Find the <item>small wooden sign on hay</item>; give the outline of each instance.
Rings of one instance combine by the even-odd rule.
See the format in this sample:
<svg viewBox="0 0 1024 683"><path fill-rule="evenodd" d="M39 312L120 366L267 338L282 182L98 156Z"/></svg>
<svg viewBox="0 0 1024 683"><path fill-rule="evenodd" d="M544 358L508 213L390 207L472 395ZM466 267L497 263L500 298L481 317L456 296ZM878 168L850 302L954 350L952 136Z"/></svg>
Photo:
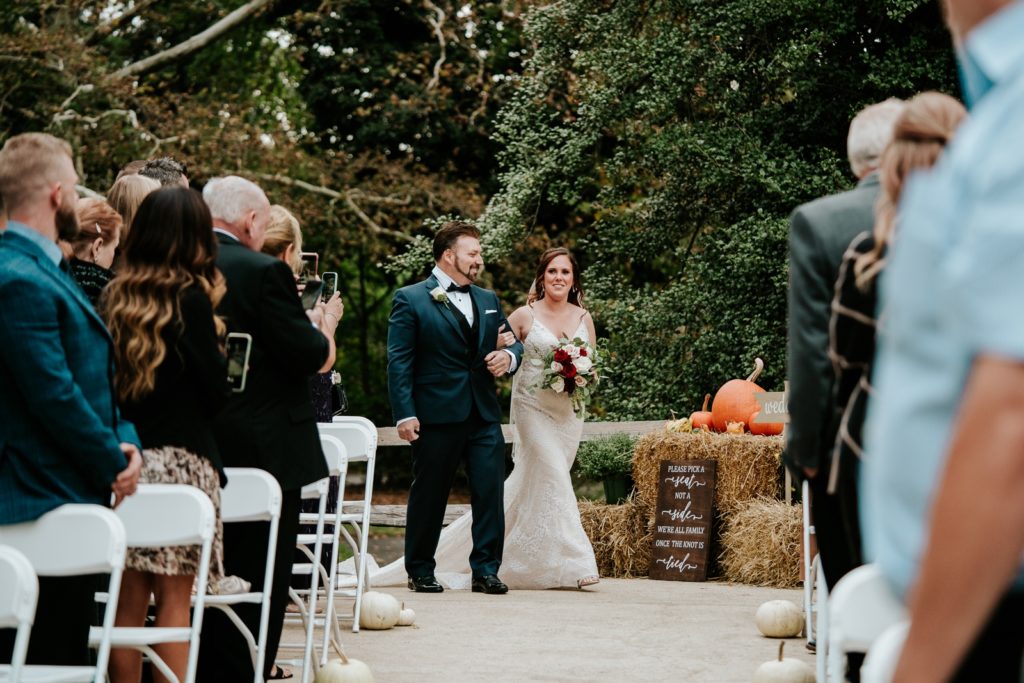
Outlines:
<svg viewBox="0 0 1024 683"><path fill-rule="evenodd" d="M704 581L707 575L711 545L711 529L714 517L714 500L717 463L714 459L661 461L660 466L652 557L649 574L650 579L692 581Z"/></svg>

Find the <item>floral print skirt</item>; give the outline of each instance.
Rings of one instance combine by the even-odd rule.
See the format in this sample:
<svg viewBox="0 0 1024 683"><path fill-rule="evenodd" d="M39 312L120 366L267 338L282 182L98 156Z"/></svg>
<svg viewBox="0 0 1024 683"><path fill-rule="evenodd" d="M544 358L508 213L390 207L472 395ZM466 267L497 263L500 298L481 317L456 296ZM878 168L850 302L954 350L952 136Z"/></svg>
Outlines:
<svg viewBox="0 0 1024 683"><path fill-rule="evenodd" d="M216 517L209 572L209 583L214 587L223 576L223 528L220 515L220 486L219 475L209 460L179 447L169 446L143 450L143 466L139 483L181 484L190 485L198 488L208 495L214 506ZM191 546L148 548L129 548L126 557L126 568L142 572L164 575L194 575L198 573L201 547Z"/></svg>

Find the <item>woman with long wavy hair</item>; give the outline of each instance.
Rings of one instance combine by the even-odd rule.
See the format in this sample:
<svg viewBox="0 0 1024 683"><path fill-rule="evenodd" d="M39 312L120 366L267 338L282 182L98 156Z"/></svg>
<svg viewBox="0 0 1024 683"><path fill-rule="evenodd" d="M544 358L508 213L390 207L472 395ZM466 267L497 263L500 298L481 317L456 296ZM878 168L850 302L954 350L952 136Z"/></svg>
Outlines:
<svg viewBox="0 0 1024 683"><path fill-rule="evenodd" d="M141 482L194 485L208 494L218 512L210 571L211 590L223 592L245 589L222 577L222 529L219 516L220 487L226 482L212 431L212 419L229 395L222 344L226 326L213 312L226 291L223 277L215 267L216 248L210 214L199 192L174 186L150 193L140 205L124 247L122 268L102 295L100 308L112 335L117 363L116 389L123 414L135 424L145 449ZM143 626L151 595L155 598L157 626L188 627L192 584L198 568L199 547L128 550L116 622L118 626ZM110 674L115 683L138 682L141 675L141 655L137 651L117 649L111 655ZM188 654L188 643L168 643L154 648L180 679L184 678ZM163 680L159 672L154 670L155 680Z"/></svg>
<svg viewBox="0 0 1024 683"><path fill-rule="evenodd" d="M854 558L861 558L861 540L857 501L857 484L860 459L864 457L862 435L868 402L872 393L871 376L878 326L884 319L885 311L877 311L877 281L885 269L887 252L898 236L898 205L905 183L912 174L927 171L936 163L967 113L963 105L952 97L938 92L924 92L909 100L895 124L892 139L882 154L879 166L881 190L875 213L875 223L872 233L864 232L852 241L846 251L835 286L830 325L829 354L836 374L835 401L837 422L828 490L838 497L849 548Z"/></svg>

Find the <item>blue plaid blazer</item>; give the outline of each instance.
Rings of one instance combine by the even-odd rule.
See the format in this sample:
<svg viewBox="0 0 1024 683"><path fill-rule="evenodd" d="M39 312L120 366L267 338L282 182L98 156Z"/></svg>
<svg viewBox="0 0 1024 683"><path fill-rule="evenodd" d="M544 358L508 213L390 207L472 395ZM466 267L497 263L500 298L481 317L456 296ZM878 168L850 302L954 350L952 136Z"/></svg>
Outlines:
<svg viewBox="0 0 1024 683"><path fill-rule="evenodd" d="M36 243L9 230L0 233L0 525L30 521L65 503L110 504L111 484L127 462L118 445L123 441L140 443L134 427L120 417L113 391L114 368L112 344L104 324L75 282L51 261Z"/></svg>

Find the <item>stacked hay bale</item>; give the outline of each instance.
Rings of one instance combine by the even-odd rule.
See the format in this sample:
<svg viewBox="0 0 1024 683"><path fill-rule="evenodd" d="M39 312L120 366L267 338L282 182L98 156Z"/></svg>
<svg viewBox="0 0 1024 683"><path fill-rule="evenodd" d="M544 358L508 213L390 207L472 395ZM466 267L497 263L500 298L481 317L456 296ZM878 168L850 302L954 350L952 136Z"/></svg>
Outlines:
<svg viewBox="0 0 1024 683"><path fill-rule="evenodd" d="M641 503L634 497L630 497L623 505L612 505L584 500L578 502L582 525L591 541L601 577L628 578L647 575L651 560L653 532L653 517L649 508Z"/></svg>
<svg viewBox="0 0 1024 683"><path fill-rule="evenodd" d="M802 580L800 545L802 528L802 512L800 506L766 498L749 501L727 516L721 539L719 562L724 577L729 580L748 584L783 588L799 586Z"/></svg>

